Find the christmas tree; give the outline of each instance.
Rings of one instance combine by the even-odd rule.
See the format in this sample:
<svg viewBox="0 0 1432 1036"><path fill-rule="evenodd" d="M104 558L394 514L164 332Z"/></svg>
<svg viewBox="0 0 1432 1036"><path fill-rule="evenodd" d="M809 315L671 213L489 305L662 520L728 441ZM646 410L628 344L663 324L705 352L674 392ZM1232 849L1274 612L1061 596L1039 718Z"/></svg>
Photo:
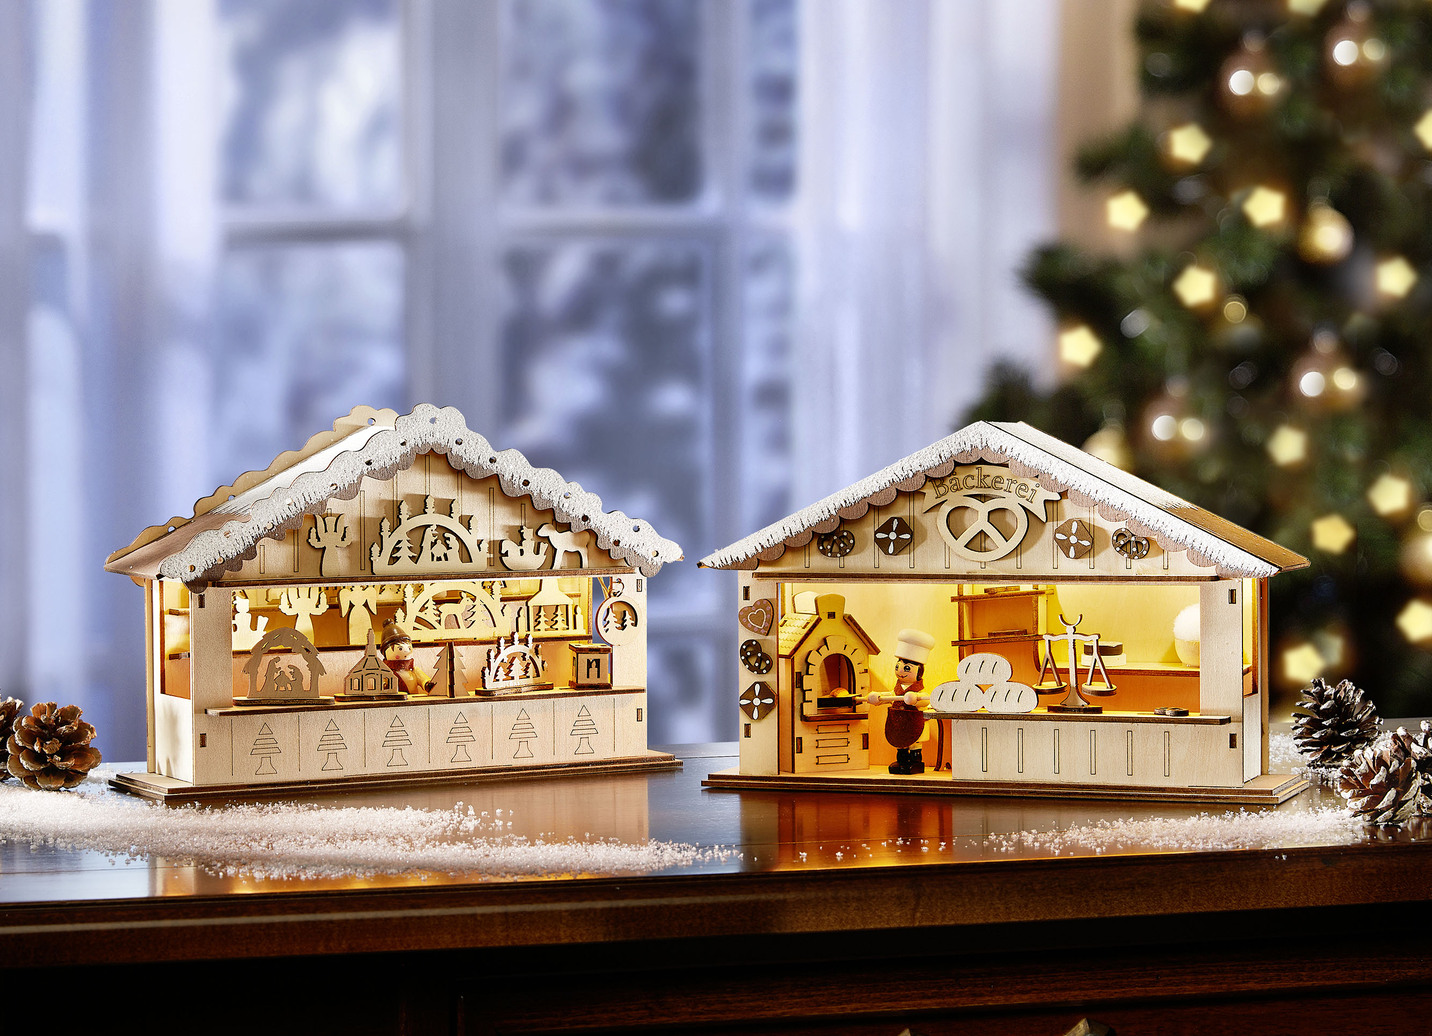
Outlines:
<svg viewBox="0 0 1432 1036"><path fill-rule="evenodd" d="M1432 86L1432 7L1423 0L1163 0L1142 7L1136 22L1142 103L1135 124L1080 151L1077 175L1106 195L1108 224L1132 236L1126 256L1095 256L1063 243L1041 248L1030 258L1023 277L1057 314L1061 378L1047 391L1018 369L999 368L972 418L1027 421L1309 557L1312 567L1273 579L1273 684L1288 692L1316 677L1354 679L1388 716L1432 712L1432 405Z"/></svg>

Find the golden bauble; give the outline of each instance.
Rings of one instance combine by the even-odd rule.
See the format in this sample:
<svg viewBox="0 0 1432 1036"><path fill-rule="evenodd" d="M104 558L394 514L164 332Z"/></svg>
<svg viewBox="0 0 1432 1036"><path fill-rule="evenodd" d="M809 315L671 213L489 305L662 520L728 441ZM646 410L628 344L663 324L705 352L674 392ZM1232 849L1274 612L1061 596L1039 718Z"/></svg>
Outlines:
<svg viewBox="0 0 1432 1036"><path fill-rule="evenodd" d="M1293 397L1310 409L1328 412L1345 412L1363 403L1367 390L1367 378L1353 364L1335 334L1327 330L1320 330L1314 334L1308 350L1295 362L1290 372L1290 386Z"/></svg>
<svg viewBox="0 0 1432 1036"><path fill-rule="evenodd" d="M1374 80L1387 65L1389 56L1388 47L1377 34L1371 20L1371 8L1367 3L1353 2L1348 5L1345 17L1330 30L1325 40L1324 57L1330 80L1338 87L1348 89L1364 86Z"/></svg>
<svg viewBox="0 0 1432 1036"><path fill-rule="evenodd" d="M1238 118L1250 118L1263 114L1287 89L1286 81L1276 68L1266 49L1261 36L1251 33L1244 37L1241 47L1225 61L1219 72L1218 85L1220 101L1229 113Z"/></svg>
<svg viewBox="0 0 1432 1036"><path fill-rule="evenodd" d="M1298 254L1307 262L1327 265L1339 262L1348 256L1353 246L1353 231L1348 219L1325 201L1319 200L1310 205L1298 238Z"/></svg>

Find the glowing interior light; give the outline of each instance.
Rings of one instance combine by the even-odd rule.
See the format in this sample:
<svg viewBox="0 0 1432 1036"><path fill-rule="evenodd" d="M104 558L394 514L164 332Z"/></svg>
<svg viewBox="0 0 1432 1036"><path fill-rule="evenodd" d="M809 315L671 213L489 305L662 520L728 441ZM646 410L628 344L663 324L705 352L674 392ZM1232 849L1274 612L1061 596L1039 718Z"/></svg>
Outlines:
<svg viewBox="0 0 1432 1036"><path fill-rule="evenodd" d="M1241 97L1249 95L1255 87L1255 76L1249 69L1238 69L1229 76L1228 83L1228 89L1233 95Z"/></svg>
<svg viewBox="0 0 1432 1036"><path fill-rule="evenodd" d="M1314 398L1321 396L1326 386L1326 380L1323 374L1317 371L1308 371L1299 379L1298 388L1305 397Z"/></svg>
<svg viewBox="0 0 1432 1036"><path fill-rule="evenodd" d="M1247 317L1247 306L1243 300L1235 296L1228 299L1225 303L1223 313L1226 320L1231 323L1240 323Z"/></svg>
<svg viewBox="0 0 1432 1036"><path fill-rule="evenodd" d="M1383 41L1377 38L1370 38L1363 43L1362 48L1363 55L1369 62L1380 63L1386 55L1387 48Z"/></svg>
<svg viewBox="0 0 1432 1036"><path fill-rule="evenodd" d="M1331 377L1334 387L1343 392L1350 392L1356 390L1360 381L1360 377L1356 371L1346 366L1341 366L1334 370Z"/></svg>
<svg viewBox="0 0 1432 1036"><path fill-rule="evenodd" d="M1151 422L1151 432L1154 438L1162 442L1170 441L1178 434L1179 424L1178 420L1170 414L1161 414Z"/></svg>
<svg viewBox="0 0 1432 1036"><path fill-rule="evenodd" d="M1272 72L1265 72L1257 75L1256 84L1258 92L1266 97L1271 97L1277 94L1282 86L1281 77Z"/></svg>
<svg viewBox="0 0 1432 1036"><path fill-rule="evenodd" d="M1183 419L1179 424L1179 434L1185 439L1191 442L1197 442L1202 440L1206 433L1206 426L1201 419L1193 417Z"/></svg>
<svg viewBox="0 0 1432 1036"><path fill-rule="evenodd" d="M1360 49L1357 43L1350 39L1341 39L1332 47L1332 57L1335 63L1344 67L1350 66L1358 60Z"/></svg>

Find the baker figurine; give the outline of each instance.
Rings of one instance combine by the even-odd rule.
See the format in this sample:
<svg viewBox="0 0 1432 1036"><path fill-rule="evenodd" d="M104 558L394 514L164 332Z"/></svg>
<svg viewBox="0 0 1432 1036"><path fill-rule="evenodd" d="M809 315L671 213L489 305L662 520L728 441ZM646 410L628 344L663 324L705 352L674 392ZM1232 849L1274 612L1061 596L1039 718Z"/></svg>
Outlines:
<svg viewBox="0 0 1432 1036"><path fill-rule="evenodd" d="M381 650L386 664L395 674L403 690L411 695L427 693L431 683L429 675L416 665L413 658L413 647L411 637L405 629L392 618L383 623Z"/></svg>
<svg viewBox="0 0 1432 1036"><path fill-rule="evenodd" d="M919 743L925 738L925 719L922 707L930 701L924 693L923 676L926 662L935 643L934 637L922 630L907 628L897 633L894 694L884 695L873 691L868 697L869 704L889 703L885 724L885 738L889 744L897 749L896 761L888 767L890 774L922 774L925 768Z"/></svg>

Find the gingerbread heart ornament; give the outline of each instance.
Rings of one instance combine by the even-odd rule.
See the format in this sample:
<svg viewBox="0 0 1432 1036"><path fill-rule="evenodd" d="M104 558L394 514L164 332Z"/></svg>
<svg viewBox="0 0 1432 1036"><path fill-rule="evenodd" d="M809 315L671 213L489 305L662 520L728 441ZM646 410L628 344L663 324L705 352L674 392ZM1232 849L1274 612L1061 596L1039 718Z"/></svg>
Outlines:
<svg viewBox="0 0 1432 1036"><path fill-rule="evenodd" d="M771 600L762 599L748 606L741 608L738 613L740 623L749 630L760 635L768 635L774 619L774 609Z"/></svg>

